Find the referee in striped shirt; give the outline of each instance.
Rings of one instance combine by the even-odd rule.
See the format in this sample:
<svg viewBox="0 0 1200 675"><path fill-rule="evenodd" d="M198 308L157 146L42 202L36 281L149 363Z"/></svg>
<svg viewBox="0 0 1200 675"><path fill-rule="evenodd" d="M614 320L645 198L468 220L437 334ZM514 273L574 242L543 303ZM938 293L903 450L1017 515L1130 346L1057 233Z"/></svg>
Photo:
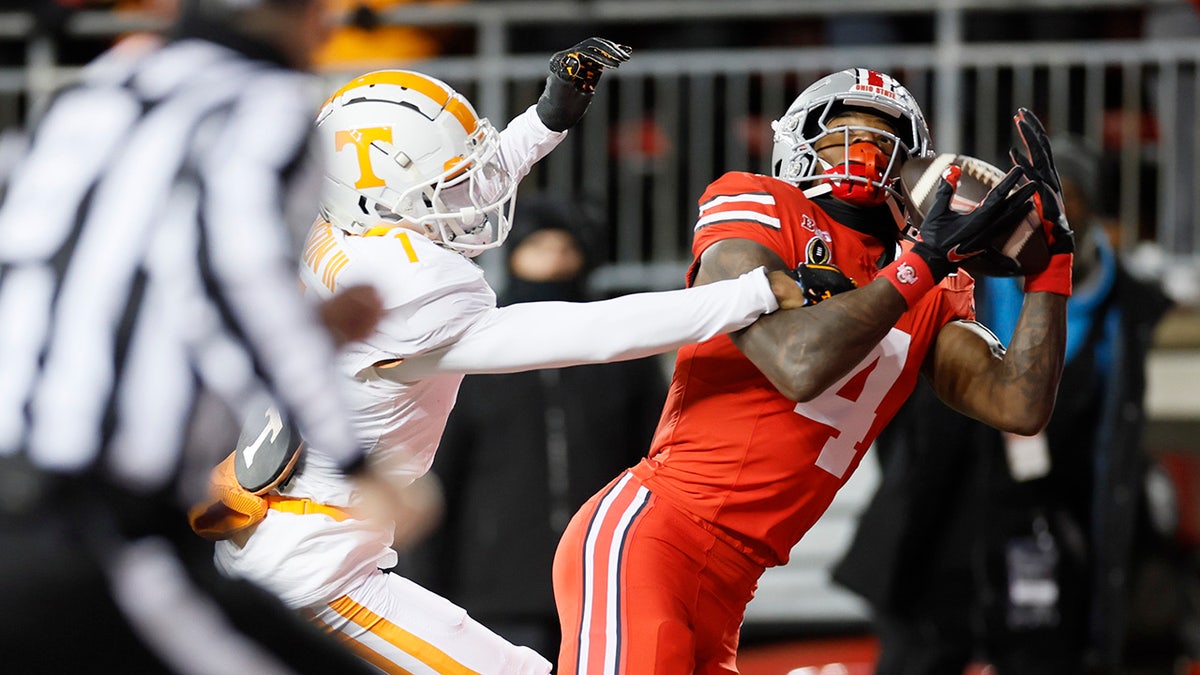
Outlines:
<svg viewBox="0 0 1200 675"><path fill-rule="evenodd" d="M87 66L76 83L59 92L28 135L29 143L0 200L0 614L0 669L16 673L66 672L179 673L361 672L365 666L258 589L220 579L212 568L210 545L192 534L184 516L190 466L210 468L233 447L237 425L229 421L260 395L271 395L311 440L356 472L364 462L342 410L332 368L334 338L361 338L378 317L377 297L368 289L355 289L318 311L303 301L297 289L294 232L303 231L314 208L320 164L307 143L317 100L306 73L310 56L331 28L324 0L182 0L180 15L166 41L145 36L126 40ZM212 399L224 403L225 414L204 415Z"/></svg>

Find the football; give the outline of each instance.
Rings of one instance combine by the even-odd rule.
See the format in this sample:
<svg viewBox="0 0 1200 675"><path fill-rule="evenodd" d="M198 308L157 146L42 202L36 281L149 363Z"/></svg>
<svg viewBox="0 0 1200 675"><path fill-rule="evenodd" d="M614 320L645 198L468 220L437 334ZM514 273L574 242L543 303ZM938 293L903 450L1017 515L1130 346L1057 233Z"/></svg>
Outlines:
<svg viewBox="0 0 1200 675"><path fill-rule="evenodd" d="M905 163L901 170L900 181L903 193L909 206L909 214L914 226L918 228L934 201L941 176L948 166L957 165L962 170L958 186L951 200L951 209L961 213L969 212L980 203L991 189L1003 179L1006 172L988 162L966 155L945 153L934 156L913 159ZM1040 272L1046 268L1050 256L1048 243L1037 216L1031 211L1027 217L1009 230L996 236L986 251L964 262L960 267L973 276L1019 276Z"/></svg>

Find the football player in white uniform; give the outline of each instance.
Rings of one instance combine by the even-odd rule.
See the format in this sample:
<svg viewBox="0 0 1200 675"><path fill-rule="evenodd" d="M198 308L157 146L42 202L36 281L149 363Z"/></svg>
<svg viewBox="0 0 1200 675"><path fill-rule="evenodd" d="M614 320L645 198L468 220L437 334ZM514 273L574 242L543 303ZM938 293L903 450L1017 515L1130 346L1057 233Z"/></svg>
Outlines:
<svg viewBox="0 0 1200 675"><path fill-rule="evenodd" d="M331 155L320 217L311 230L303 256L301 278L308 294L322 300L346 285L370 284L379 290L386 312L372 337L346 345L340 359L355 425L370 447L369 461L398 485L405 485L428 472L464 372L517 370L643 357L744 327L763 313L803 304L801 288L785 275L757 270L740 278L687 290L640 294L594 303L537 303L497 308L495 295L471 257L504 241L518 183L584 113L602 70L627 60L630 49L595 37L553 57L544 95L498 133L461 95L434 78L410 71L380 71L357 78L334 93L318 115L318 135ZM514 646L468 617L463 609L387 570L396 564L392 525L362 514L363 496L316 447L305 447L302 462L284 484L262 495L258 522L217 543L216 562L223 572L258 582L342 638L363 658L392 673L550 673L552 665L529 648Z"/></svg>

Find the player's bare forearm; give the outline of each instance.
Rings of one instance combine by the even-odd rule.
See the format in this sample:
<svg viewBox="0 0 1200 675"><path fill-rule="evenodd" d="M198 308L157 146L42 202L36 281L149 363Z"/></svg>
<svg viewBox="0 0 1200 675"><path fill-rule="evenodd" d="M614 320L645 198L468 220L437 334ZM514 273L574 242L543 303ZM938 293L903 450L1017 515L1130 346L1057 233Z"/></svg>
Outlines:
<svg viewBox="0 0 1200 675"><path fill-rule="evenodd" d="M1066 297L1052 293L1031 293L1026 296L1020 317L1009 348L992 350L985 340L964 330L952 330L953 324L939 334L935 353L933 385L940 397L953 407L996 428L1018 434L1031 435L1041 431L1048 422L1053 409L1063 364L1066 330Z"/></svg>
<svg viewBox="0 0 1200 675"><path fill-rule="evenodd" d="M996 393L1007 403L1003 407L1007 414L1008 430L1028 435L1042 430L1048 422L1053 409L1064 360L1066 333L1066 296L1044 292L1027 294L1015 333L1003 361L1002 388Z"/></svg>
<svg viewBox="0 0 1200 675"><path fill-rule="evenodd" d="M816 305L795 309L781 310L761 318L749 327L731 336L736 345L785 396L798 401L812 400L861 361L886 334L907 308L902 297L887 281L878 281L859 289L837 295ZM702 257L696 285L736 276L753 267L766 266L768 270L784 270L787 266L775 253L755 242L734 239L723 241L709 248Z"/></svg>

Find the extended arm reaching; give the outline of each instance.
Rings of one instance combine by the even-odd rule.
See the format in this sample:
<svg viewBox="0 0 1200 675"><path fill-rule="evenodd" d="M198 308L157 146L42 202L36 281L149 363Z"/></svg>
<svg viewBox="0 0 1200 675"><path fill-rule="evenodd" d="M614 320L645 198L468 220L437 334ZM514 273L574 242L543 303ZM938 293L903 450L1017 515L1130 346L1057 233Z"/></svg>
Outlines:
<svg viewBox="0 0 1200 675"><path fill-rule="evenodd" d="M523 303L497 309L453 345L404 360L401 364L380 371L380 376L397 381L412 381L432 374L499 373L633 359L654 355L748 326L760 316L782 307L797 307L804 303L803 290L781 271L769 275L761 267L732 279L698 288L628 295L608 300L584 303L552 302Z"/></svg>

